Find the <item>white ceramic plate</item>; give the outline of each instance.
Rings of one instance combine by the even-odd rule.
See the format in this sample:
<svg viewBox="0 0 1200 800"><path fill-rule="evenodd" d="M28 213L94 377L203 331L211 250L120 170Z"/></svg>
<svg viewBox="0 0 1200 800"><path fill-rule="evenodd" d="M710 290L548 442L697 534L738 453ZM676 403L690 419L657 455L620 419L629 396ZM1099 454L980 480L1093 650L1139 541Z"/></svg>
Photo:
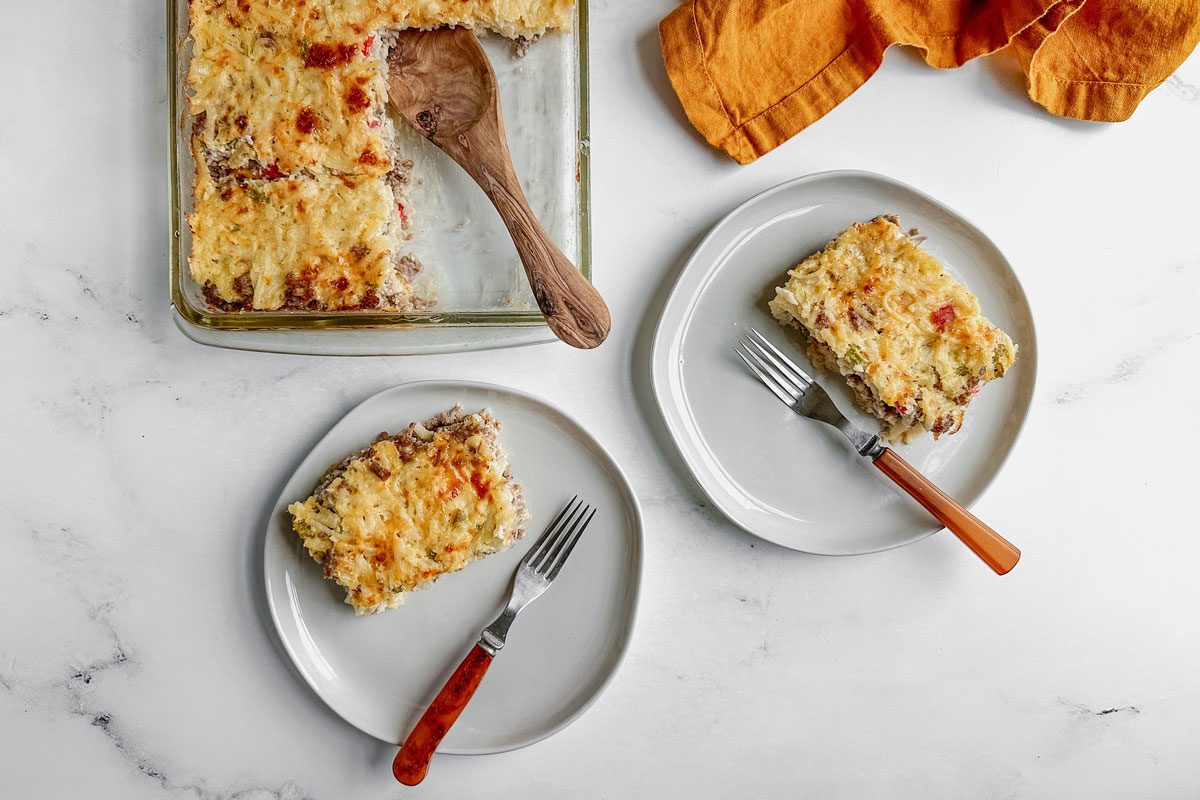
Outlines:
<svg viewBox="0 0 1200 800"><path fill-rule="evenodd" d="M1017 363L1004 379L988 384L972 403L962 430L935 443L928 436L912 446L897 448L906 459L964 505L974 504L1001 469L1023 426L1033 393L1037 358L1034 325L1025 294L1005 257L979 229L943 204L899 182L871 173L840 171L813 175L782 184L744 203L714 228L687 263L666 305L653 342L652 371L655 394L669 430L694 477L716 506L744 530L785 547L817 554L842 555L873 552L910 543L941 529L934 520L848 447L835 429L797 417L756 380L732 352L741 327L754 325L808 369L800 334L783 328L771 318L767 304L791 267L823 246L853 222L896 213L904 228L918 227L928 238L924 246L977 295L984 313L1020 346ZM879 430L878 422L855 409L841 377L813 370L840 408L868 430Z"/></svg>
<svg viewBox="0 0 1200 800"><path fill-rule="evenodd" d="M368 399L335 425L301 464L279 498L265 536L266 597L281 640L303 678L334 711L361 730L387 742L400 743L485 627L502 609L516 564L559 509L577 493L601 509L549 592L521 613L473 700L438 749L442 753L479 754L520 748L553 734L578 717L607 685L623 658L634 622L641 576L642 522L636 498L626 478L608 453L565 413L530 395L498 386L461 382L420 382L395 387ZM470 412L487 407L503 422L501 441L509 454L515 478L524 486L531 517L525 539L506 552L491 556L410 595L404 605L376 616L356 617L337 584L325 580L290 527L287 504L307 497L328 467L372 441L377 434L430 418L459 402Z"/></svg>

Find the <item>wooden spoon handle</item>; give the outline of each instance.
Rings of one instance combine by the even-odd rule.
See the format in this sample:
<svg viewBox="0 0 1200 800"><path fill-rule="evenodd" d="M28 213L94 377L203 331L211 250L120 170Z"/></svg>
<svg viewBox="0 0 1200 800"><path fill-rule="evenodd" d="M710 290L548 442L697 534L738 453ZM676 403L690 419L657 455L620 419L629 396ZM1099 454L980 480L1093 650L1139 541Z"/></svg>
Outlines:
<svg viewBox="0 0 1200 800"><path fill-rule="evenodd" d="M611 327L611 319L607 306L597 291L570 262L540 225L514 177L510 183L494 180L484 187L504 221L522 261L535 298L549 325L559 338L576 348L589 349L597 347L606 339Z"/></svg>
<svg viewBox="0 0 1200 800"><path fill-rule="evenodd" d="M505 153L468 170L493 203L509 231L522 262L538 305L554 333L566 343L578 348L589 349L597 347L606 339L611 327L610 313L598 291L585 279L544 230L532 210ZM487 127L481 124L476 130Z"/></svg>
<svg viewBox="0 0 1200 800"><path fill-rule="evenodd" d="M398 781L405 785L416 786L425 778L434 753L475 692L494 657L476 645L457 668L407 738L393 761L393 774Z"/></svg>
<svg viewBox="0 0 1200 800"><path fill-rule="evenodd" d="M874 462L877 467L916 500L998 574L1002 575L1010 571L1017 563L1021 554L1019 550L946 494L889 448L885 448L883 452Z"/></svg>

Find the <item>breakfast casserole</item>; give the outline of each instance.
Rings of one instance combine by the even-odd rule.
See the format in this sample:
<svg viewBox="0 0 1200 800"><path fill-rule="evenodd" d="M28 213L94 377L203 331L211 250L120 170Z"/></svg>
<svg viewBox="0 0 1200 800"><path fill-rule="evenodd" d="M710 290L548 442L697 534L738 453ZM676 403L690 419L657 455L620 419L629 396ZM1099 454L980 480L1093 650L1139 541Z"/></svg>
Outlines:
<svg viewBox="0 0 1200 800"><path fill-rule="evenodd" d="M413 294L412 279L421 266L406 248L414 212L406 197L415 164L400 151L396 131L386 109L386 56L397 30L452 25L492 31L525 43L569 24L575 0L190 0L189 29L192 51L187 80L196 173L190 224L193 241L189 267L210 305L219 310L404 311L428 304Z"/></svg>
<svg viewBox="0 0 1200 800"><path fill-rule="evenodd" d="M922 247L915 230L904 232L895 217L881 217L851 226L820 251L793 268L769 305L775 319L807 334L809 359L816 366L844 375L858 405L884 422L884 435L889 441L909 443L925 430L937 437L960 430L968 404L986 382L1003 376L1014 363L1017 349L1010 337L982 316L977 299Z"/></svg>
<svg viewBox="0 0 1200 800"><path fill-rule="evenodd" d="M397 435L381 434L373 444L330 469L309 499L289 505L294 527L311 557L323 566L324 575L346 589L345 601L359 614L372 614L401 605L408 593L485 556L504 550L522 537L527 516L521 488L512 480L507 457L497 439L501 424L486 410L468 415L458 406L422 424L414 423Z"/></svg>

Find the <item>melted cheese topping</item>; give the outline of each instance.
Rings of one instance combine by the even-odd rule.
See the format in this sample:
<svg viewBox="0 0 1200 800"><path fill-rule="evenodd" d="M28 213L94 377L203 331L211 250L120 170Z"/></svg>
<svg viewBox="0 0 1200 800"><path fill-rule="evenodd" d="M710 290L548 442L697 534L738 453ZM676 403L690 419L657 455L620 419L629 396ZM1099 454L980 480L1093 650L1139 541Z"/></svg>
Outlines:
<svg viewBox="0 0 1200 800"><path fill-rule="evenodd" d="M348 61L331 67L307 66L301 40L279 36L264 36L260 29L229 26L222 17L205 17L192 26L194 54L189 67L192 114L203 115L199 133L210 156L219 158L231 169L250 167L258 171L270 166L285 175L304 170L369 175L384 175L391 167L382 121L385 90L382 62L360 44L331 54L335 60L348 53Z"/></svg>
<svg viewBox="0 0 1200 800"><path fill-rule="evenodd" d="M408 283L398 275L390 253L395 231L400 224L390 191L384 182L327 176L219 185L201 173L190 223L193 233L191 269L198 282L212 286L223 299L248 301L256 309L302 308L355 309L381 306L401 308L412 298Z"/></svg>
<svg viewBox="0 0 1200 800"><path fill-rule="evenodd" d="M984 382L1001 377L1015 361L1016 347L1008 336L982 316L977 299L891 219L883 217L851 226L825 248L790 271L785 286L778 288L769 308L779 321L806 330L824 365L835 369L887 408L865 403L868 410L892 423L886 433L892 440L909 441L923 429L939 434L960 428L965 407Z"/></svg>
<svg viewBox="0 0 1200 800"><path fill-rule="evenodd" d="M413 426L395 439L382 439L341 466L314 496L289 506L294 528L312 557L324 566L325 575L347 589L346 600L359 613L374 613L401 605L407 593L483 557L506 548L523 535L522 524L526 517L519 489L508 476L507 458L494 438L500 424L486 411L468 416L459 407L424 426Z"/></svg>
<svg viewBox="0 0 1200 800"><path fill-rule="evenodd" d="M252 0L238 3L233 0L192 0L192 19L203 16L221 17L232 25L290 35L315 42L323 40L348 41L359 39L380 29L425 28L447 25L490 30L510 38L539 36L550 30L560 30L568 27L575 0L310 0L302 4L291 0Z"/></svg>
<svg viewBox="0 0 1200 800"><path fill-rule="evenodd" d="M386 91L383 37L389 29L451 25L489 29L511 37L533 37L568 24L575 0L190 0L191 57L188 79L190 109L195 121L193 150L198 168L193 225L192 272L216 305L271 310L293 306L311 310L406 309L411 295L404 274L383 262L403 262L398 252L405 227L392 218L410 215L405 198L394 193L406 179L388 174L398 165L394 132L385 110ZM310 211L293 210L297 183ZM342 177L354 184L347 198L336 197ZM361 265L346 255L368 249L371 260ZM266 195L266 202L245 203L245 194ZM328 289L342 278L350 282L348 288ZM288 294L287 281L307 288Z"/></svg>

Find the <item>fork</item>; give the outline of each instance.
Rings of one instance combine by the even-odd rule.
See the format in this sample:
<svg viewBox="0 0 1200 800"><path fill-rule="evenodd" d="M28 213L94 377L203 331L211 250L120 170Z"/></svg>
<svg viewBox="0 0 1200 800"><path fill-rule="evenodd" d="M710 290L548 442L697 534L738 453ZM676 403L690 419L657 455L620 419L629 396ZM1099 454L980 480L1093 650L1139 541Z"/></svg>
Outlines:
<svg viewBox="0 0 1200 800"><path fill-rule="evenodd" d="M481 638L451 676L403 744L393 762L393 775L404 785L417 785L425 778L432 756L477 689L496 654L504 647L509 628L518 613L544 593L555 579L596 513L595 509L575 496L554 519L520 562L515 574L509 599L504 611L482 633Z"/></svg>
<svg viewBox="0 0 1200 800"><path fill-rule="evenodd" d="M956 502L893 451L882 444L878 436L869 434L851 423L838 409L824 389L755 328L749 327L749 335L744 336L734 351L767 387L797 414L835 427L845 436L859 454L872 460L875 466L918 502L998 574L1006 574L1015 566L1021 555L1018 549Z"/></svg>

